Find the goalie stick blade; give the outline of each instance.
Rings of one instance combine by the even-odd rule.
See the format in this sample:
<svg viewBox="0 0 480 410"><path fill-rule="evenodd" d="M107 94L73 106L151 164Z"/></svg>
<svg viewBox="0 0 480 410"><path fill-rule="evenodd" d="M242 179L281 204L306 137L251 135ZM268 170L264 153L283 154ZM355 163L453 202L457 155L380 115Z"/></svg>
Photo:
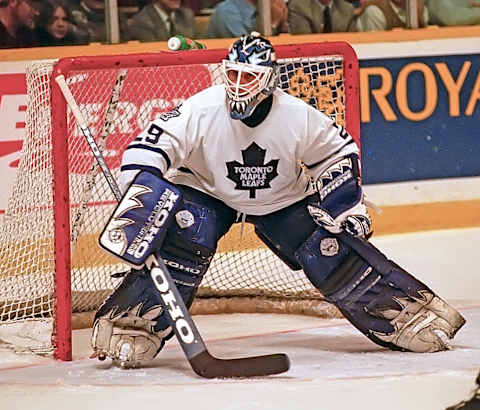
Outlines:
<svg viewBox="0 0 480 410"><path fill-rule="evenodd" d="M282 373L288 371L290 366L290 360L286 354L277 354L231 359L220 359L213 356L205 350L189 360L192 368L197 375L206 378L241 378L267 376Z"/></svg>

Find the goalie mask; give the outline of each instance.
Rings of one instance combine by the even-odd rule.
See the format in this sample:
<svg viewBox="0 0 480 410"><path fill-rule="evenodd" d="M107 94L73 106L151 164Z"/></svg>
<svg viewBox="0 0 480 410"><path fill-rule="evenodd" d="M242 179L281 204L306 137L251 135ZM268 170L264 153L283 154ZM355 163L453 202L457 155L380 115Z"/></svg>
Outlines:
<svg viewBox="0 0 480 410"><path fill-rule="evenodd" d="M228 108L233 119L243 119L247 118L252 114L259 103L272 94L277 85L278 77L278 71L274 49L268 39L262 38L257 32L253 32L249 35L244 35L232 45L227 56L223 61L222 71L226 92Z"/></svg>

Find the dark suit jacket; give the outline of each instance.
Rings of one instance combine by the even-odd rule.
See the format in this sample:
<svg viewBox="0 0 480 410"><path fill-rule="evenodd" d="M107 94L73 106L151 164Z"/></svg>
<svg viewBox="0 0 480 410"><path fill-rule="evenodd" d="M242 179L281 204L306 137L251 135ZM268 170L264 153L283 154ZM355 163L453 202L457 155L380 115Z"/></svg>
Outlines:
<svg viewBox="0 0 480 410"><path fill-rule="evenodd" d="M167 41L171 36L170 32L168 31L164 22L152 4L148 4L139 12L130 19L129 26L130 40L151 41ZM180 34L186 37L195 38L196 34L195 25L194 14L192 10L188 8L181 8L175 11L175 22L174 24L175 30L174 34Z"/></svg>
<svg viewBox="0 0 480 410"><path fill-rule="evenodd" d="M36 46L37 42L33 31L25 27L20 27L17 31L17 36L13 37L9 34L5 26L0 22L0 48L10 48L27 47Z"/></svg>
<svg viewBox="0 0 480 410"><path fill-rule="evenodd" d="M290 34L323 33L323 5L317 0L289 0L288 4L289 14L288 21ZM352 4L344 0L333 0L331 6L332 28L332 32L344 32L348 31L348 26L354 15L354 8Z"/></svg>

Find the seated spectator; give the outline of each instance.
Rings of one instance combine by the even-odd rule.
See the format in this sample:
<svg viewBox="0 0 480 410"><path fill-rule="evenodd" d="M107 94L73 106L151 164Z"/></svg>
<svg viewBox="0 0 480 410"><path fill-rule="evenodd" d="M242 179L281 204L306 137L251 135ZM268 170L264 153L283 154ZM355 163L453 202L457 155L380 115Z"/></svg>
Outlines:
<svg viewBox="0 0 480 410"><path fill-rule="evenodd" d="M4 48L27 47L36 45L36 41L33 29L35 28L37 18L40 12L42 0L0 0L0 48Z"/></svg>
<svg viewBox="0 0 480 410"><path fill-rule="evenodd" d="M291 34L302 34L330 32L346 32L350 23L354 16L354 9L353 5L345 0L290 0L288 3L289 14L288 21L289 30Z"/></svg>
<svg viewBox="0 0 480 410"><path fill-rule="evenodd" d="M80 43L97 42L106 42L107 36L105 22L105 0L81 0L77 5L73 4L71 7L71 12L73 19L73 26L75 35ZM119 28L121 41L129 41L127 19L124 13L119 11Z"/></svg>
<svg viewBox="0 0 480 410"><path fill-rule="evenodd" d="M480 24L480 1L468 0L427 0L426 3L429 11L430 19L428 23L441 26L459 26Z"/></svg>
<svg viewBox="0 0 480 410"><path fill-rule="evenodd" d="M36 37L39 45L46 46L69 45L79 44L74 34L72 24L72 17L69 9L66 3L62 0L47 0L43 6L38 19L38 26L35 30Z"/></svg>
<svg viewBox="0 0 480 410"><path fill-rule="evenodd" d="M210 19L209 24L207 28L206 37L215 38L233 38L259 30L257 6L257 0L224 0L215 7ZM276 35L281 32L288 32L288 27L287 23L288 15L288 10L284 0L271 0L271 12L272 34Z"/></svg>
<svg viewBox="0 0 480 410"><path fill-rule="evenodd" d="M191 38L195 38L197 34L195 28L194 12L189 8L181 6L181 0L154 0L152 4L147 4L142 10L130 19L129 24L129 29L131 40L150 41L166 41L172 36L178 34Z"/></svg>
<svg viewBox="0 0 480 410"><path fill-rule="evenodd" d="M407 28L406 5L407 0L371 0L361 6L357 15L351 27L351 31L378 31L391 30L394 28ZM427 8L424 5L423 0L417 0L418 12L418 27L422 28L427 26L429 16Z"/></svg>

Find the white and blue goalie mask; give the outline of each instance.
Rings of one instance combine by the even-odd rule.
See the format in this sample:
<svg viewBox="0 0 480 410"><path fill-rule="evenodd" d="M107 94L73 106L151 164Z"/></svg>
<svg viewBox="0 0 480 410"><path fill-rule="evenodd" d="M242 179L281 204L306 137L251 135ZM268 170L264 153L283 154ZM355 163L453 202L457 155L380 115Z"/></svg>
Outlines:
<svg viewBox="0 0 480 410"><path fill-rule="evenodd" d="M272 94L277 85L278 77L278 71L274 49L271 44L267 39L263 38L257 33L254 32L249 35L244 35L232 45L227 56L223 61L222 71L224 83L226 88L226 93L228 108L233 119L244 119L249 117L261 101Z"/></svg>

